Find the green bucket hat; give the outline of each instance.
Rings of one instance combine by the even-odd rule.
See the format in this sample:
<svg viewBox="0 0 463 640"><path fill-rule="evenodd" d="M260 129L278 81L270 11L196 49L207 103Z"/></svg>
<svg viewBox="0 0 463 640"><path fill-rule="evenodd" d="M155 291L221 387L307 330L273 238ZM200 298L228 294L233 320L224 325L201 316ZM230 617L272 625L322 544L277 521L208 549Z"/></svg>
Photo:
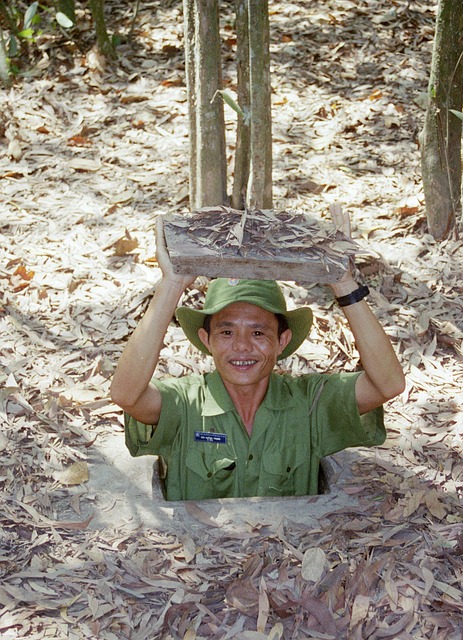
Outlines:
<svg viewBox="0 0 463 640"><path fill-rule="evenodd" d="M237 279L218 278L211 282L206 295L203 309L199 310L182 306L177 308L176 316L189 341L204 353L211 355L209 351L199 337L198 332L203 325L205 316L215 314L234 302L247 302L274 313L283 315L286 319L292 334L292 338L278 359L284 359L293 353L302 343L306 339L313 321L313 315L310 308L304 307L294 310L288 311L285 298L279 286L275 281L261 280Z"/></svg>

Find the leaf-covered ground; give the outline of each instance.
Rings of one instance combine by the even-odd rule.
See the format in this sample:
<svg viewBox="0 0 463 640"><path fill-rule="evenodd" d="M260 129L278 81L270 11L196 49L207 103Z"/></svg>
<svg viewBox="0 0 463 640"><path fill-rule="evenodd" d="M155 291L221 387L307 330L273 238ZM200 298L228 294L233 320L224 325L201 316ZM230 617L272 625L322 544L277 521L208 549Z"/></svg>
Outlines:
<svg viewBox="0 0 463 640"><path fill-rule="evenodd" d="M314 530L293 522L253 524L233 533L219 526L204 528L202 538L121 526L95 531L86 514L98 508L98 497L86 492L87 462L96 442L115 430L122 436L121 415L108 398L109 379L121 350L160 275L154 259L154 220L158 213L187 211L188 142L181 3L152 1L143 5L134 26L133 43L121 46L118 65L106 65L86 43L90 36L83 14L77 44L44 40L34 73L0 96L3 141L0 153L1 204L0 401L1 434L0 633L2 638L190 639L409 639L456 640L463 637L462 382L462 291L463 243L456 237L439 244L427 234L420 177L418 136L422 123L435 17L428 3L402 0L320 0L271 3L275 208L294 208L324 217L335 200L351 213L356 240L369 251L357 264L371 290L370 303L393 340L407 375L407 392L387 407L388 441L370 457L360 457L346 492L357 497L357 507L325 515ZM311 304L316 317L311 339L283 367L295 373L356 368L357 362L351 335L325 287L284 285L291 305ZM175 375L208 368L172 325L160 370ZM229 2L223 4L224 85L232 93L235 83L233 17ZM124 6L108 1L110 21L124 35L131 29L132 13ZM233 157L234 113L227 111L230 165ZM192 304L202 298L204 278L188 293Z"/></svg>

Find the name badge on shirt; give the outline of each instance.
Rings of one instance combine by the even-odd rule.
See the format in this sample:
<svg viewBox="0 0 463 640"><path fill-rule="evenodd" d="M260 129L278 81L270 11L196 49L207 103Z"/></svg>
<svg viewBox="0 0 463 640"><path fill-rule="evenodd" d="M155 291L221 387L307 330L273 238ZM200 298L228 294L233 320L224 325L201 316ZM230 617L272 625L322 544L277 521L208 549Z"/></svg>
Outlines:
<svg viewBox="0 0 463 640"><path fill-rule="evenodd" d="M194 440L198 442L204 442L222 444L227 444L227 435L219 433L212 432L198 431L194 431Z"/></svg>

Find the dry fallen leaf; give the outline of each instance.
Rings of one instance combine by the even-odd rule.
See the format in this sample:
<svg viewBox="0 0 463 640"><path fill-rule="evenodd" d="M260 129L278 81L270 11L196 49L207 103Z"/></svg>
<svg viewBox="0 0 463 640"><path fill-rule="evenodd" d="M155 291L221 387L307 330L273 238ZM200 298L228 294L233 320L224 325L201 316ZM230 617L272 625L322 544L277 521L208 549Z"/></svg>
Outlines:
<svg viewBox="0 0 463 640"><path fill-rule="evenodd" d="M0 452L4 451L8 445L9 441L5 434L4 434L0 432Z"/></svg>
<svg viewBox="0 0 463 640"><path fill-rule="evenodd" d="M80 462L76 462L72 464L61 472L57 474L57 479L61 484L66 485L79 485L84 483L88 481L89 477L88 466L86 462L82 461Z"/></svg>
<svg viewBox="0 0 463 640"><path fill-rule="evenodd" d="M90 172L97 172L101 167L100 161L87 158L74 158L68 161L68 167L77 171Z"/></svg>
<svg viewBox="0 0 463 640"><path fill-rule="evenodd" d="M439 519L445 518L447 511L445 506L439 499L439 495L436 490L431 492L427 493L425 497L425 503L428 508L431 515Z"/></svg>
<svg viewBox="0 0 463 640"><path fill-rule="evenodd" d="M131 252L139 246L139 242L137 238L133 238L121 237L115 244L114 252L116 256L124 256Z"/></svg>
<svg viewBox="0 0 463 640"><path fill-rule="evenodd" d="M17 138L13 138L9 143L7 152L9 157L14 160L19 162L23 155L23 151L22 146L20 142Z"/></svg>
<svg viewBox="0 0 463 640"><path fill-rule="evenodd" d="M302 562L301 574L304 579L311 582L318 582L322 577L327 567L327 561L325 552L319 548L313 548L305 551Z"/></svg>
<svg viewBox="0 0 463 640"><path fill-rule="evenodd" d="M226 592L226 599L230 606L235 608L247 616L254 617L258 615L259 611L260 594L258 590L249 579L241 579L234 582L229 586Z"/></svg>
<svg viewBox="0 0 463 640"><path fill-rule="evenodd" d="M203 524L207 526L220 527L216 520L212 517L194 501L186 501L185 504L185 508L188 513L194 518Z"/></svg>
<svg viewBox="0 0 463 640"><path fill-rule="evenodd" d="M352 610L350 622L350 628L354 629L360 624L364 622L367 617L371 605L371 601L370 597L362 595L357 595L354 601L352 606Z"/></svg>
<svg viewBox="0 0 463 640"><path fill-rule="evenodd" d="M74 146L81 147L90 146L93 144L91 139L81 135L75 135L68 139L67 144L70 146Z"/></svg>

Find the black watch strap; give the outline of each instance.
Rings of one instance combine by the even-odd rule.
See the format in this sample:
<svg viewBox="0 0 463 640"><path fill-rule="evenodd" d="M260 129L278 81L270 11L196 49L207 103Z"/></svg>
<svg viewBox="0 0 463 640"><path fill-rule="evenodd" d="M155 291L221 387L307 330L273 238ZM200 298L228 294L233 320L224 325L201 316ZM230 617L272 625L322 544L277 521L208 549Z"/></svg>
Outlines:
<svg viewBox="0 0 463 640"><path fill-rule="evenodd" d="M350 293L344 296L337 297L336 300L340 307L345 307L351 305L360 301L366 297L370 293L369 288L365 285L360 285L357 289Z"/></svg>

